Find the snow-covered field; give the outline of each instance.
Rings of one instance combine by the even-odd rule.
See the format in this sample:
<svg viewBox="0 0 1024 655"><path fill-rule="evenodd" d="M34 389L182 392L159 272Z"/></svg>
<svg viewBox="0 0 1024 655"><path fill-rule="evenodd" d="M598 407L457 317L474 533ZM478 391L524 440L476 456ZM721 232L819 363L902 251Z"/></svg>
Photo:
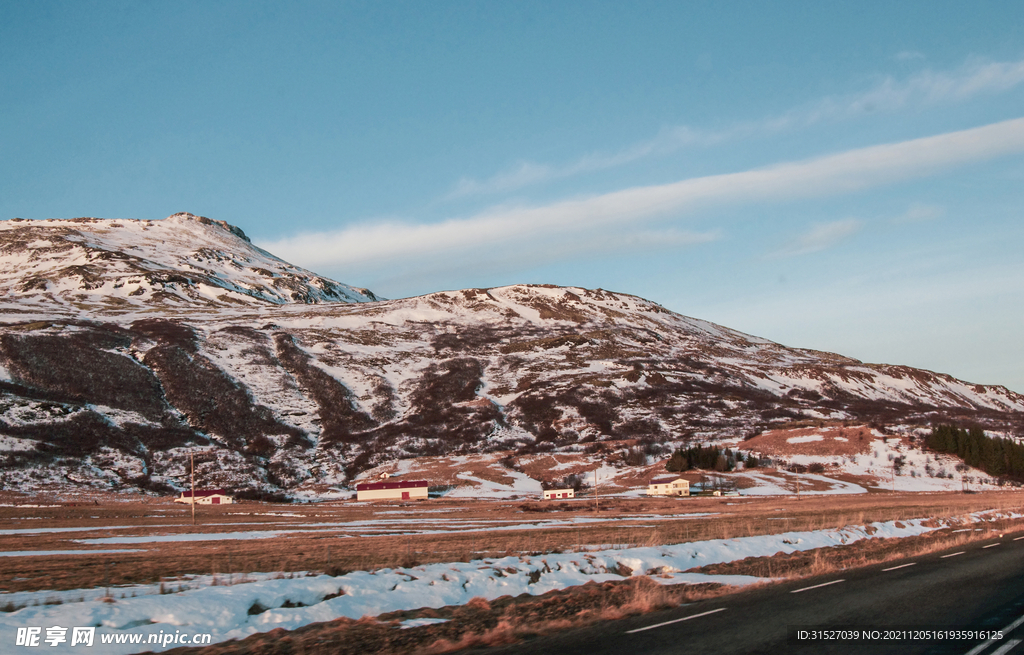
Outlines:
<svg viewBox="0 0 1024 655"><path fill-rule="evenodd" d="M105 600L101 589L87 589L57 592L42 591L0 595L0 604L37 604L0 615L0 634L13 638L19 628L97 626L95 644L90 650L95 653L124 653L165 649L155 644L101 644L104 634L210 633L215 643L277 628L290 629L342 617L357 618L399 610L464 604L475 596L489 599L525 593L535 595L580 584L648 575L662 584L686 584L712 582L740 586L768 581L750 576L706 575L686 571L712 564L848 544L866 539L897 538L921 534L954 524L923 518L830 529L712 540L651 547L609 548L533 556L513 556L371 571L357 571L336 577L303 572L288 574L251 574L241 579L190 578L181 584L116 586ZM1017 515L990 510L967 515L962 521L967 525ZM57 645L57 649L73 650L69 642Z"/></svg>

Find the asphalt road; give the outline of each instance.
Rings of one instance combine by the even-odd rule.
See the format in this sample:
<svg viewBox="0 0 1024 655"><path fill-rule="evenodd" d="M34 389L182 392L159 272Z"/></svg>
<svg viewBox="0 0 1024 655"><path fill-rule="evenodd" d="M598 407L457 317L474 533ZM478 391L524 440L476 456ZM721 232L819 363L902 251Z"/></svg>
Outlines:
<svg viewBox="0 0 1024 655"><path fill-rule="evenodd" d="M1010 535L951 550L865 568L754 589L725 597L538 638L507 647L488 649L487 653L543 655L700 654L804 653L917 654L1024 655L1024 536ZM1003 637L990 643L977 639L920 640L922 629L1002 630ZM879 630L855 642L830 639L796 640L793 634L797 628L814 631L856 630L861 638L866 630ZM915 630L908 639L894 640L901 630ZM834 632L825 632L818 637L842 636Z"/></svg>

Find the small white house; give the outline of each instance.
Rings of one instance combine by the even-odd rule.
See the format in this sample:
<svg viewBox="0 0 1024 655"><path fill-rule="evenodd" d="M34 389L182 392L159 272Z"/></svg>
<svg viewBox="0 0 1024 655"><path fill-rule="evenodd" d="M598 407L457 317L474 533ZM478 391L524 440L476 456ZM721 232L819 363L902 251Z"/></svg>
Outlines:
<svg viewBox="0 0 1024 655"><path fill-rule="evenodd" d="M570 488L568 489L552 489L543 491L543 500L562 499L567 499L574 498L575 490Z"/></svg>
<svg viewBox="0 0 1024 655"><path fill-rule="evenodd" d="M229 495L222 489L216 489L212 490L195 490L195 504L213 505L230 504L234 502L233 497ZM192 491L184 491L179 498L175 498L173 502L189 504L193 503Z"/></svg>
<svg viewBox="0 0 1024 655"><path fill-rule="evenodd" d="M650 480L647 492L647 496L690 496L689 483L686 479L679 477L665 477Z"/></svg>
<svg viewBox="0 0 1024 655"><path fill-rule="evenodd" d="M428 494L429 482L424 480L412 481L389 481L385 481L356 484L357 497L358 501L371 500L427 500Z"/></svg>

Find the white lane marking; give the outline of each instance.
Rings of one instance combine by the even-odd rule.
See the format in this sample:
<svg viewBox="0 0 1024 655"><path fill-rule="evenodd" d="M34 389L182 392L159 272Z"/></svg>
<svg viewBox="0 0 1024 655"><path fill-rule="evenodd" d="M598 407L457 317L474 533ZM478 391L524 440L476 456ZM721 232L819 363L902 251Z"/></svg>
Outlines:
<svg viewBox="0 0 1024 655"><path fill-rule="evenodd" d="M1022 642L1023 641L1019 639L1015 639L1009 641L1005 644L996 650L991 653L991 655L1004 655Z"/></svg>
<svg viewBox="0 0 1024 655"><path fill-rule="evenodd" d="M900 569L911 566L916 565L916 562L914 562L883 569L881 571L886 572Z"/></svg>
<svg viewBox="0 0 1024 655"><path fill-rule="evenodd" d="M1024 536L1019 537L1015 538L1014 537L1013 541L1016 541L1024 539Z"/></svg>
<svg viewBox="0 0 1024 655"><path fill-rule="evenodd" d="M840 579L829 582L823 583L800 589L791 591L790 593L799 593L805 591L835 584L846 581L843 579Z"/></svg>
<svg viewBox="0 0 1024 655"><path fill-rule="evenodd" d="M660 623L653 625L627 631L625 634L632 634L656 628L705 616L722 611L728 608L724 607L702 613Z"/></svg>
<svg viewBox="0 0 1024 655"><path fill-rule="evenodd" d="M960 555L965 554L965 551L960 551L960 552L944 555L939 558L948 558Z"/></svg>
<svg viewBox="0 0 1024 655"><path fill-rule="evenodd" d="M984 546L983 549L986 549L1000 545L1000 543L999 542Z"/></svg>
<svg viewBox="0 0 1024 655"><path fill-rule="evenodd" d="M987 641L977 646L964 655L978 655L989 646L997 641L997 638L992 638ZM1004 636L1008 634L1024 623L1024 616L1021 616L1016 620L1004 628L1003 628L1001 632Z"/></svg>

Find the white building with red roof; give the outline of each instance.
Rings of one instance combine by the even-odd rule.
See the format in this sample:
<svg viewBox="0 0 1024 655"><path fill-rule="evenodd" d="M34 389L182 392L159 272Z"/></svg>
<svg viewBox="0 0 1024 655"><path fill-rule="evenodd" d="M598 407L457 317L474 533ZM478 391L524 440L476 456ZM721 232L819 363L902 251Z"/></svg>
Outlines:
<svg viewBox="0 0 1024 655"><path fill-rule="evenodd" d="M571 488L564 489L549 489L543 490L543 500L562 499L570 499L575 497L575 491Z"/></svg>
<svg viewBox="0 0 1024 655"><path fill-rule="evenodd" d="M235 501L224 489L212 489L208 490L195 490L195 504L213 505L226 504L231 504ZM193 502L192 491L183 491L180 497L175 498L173 502L178 502L188 504Z"/></svg>
<svg viewBox="0 0 1024 655"><path fill-rule="evenodd" d="M380 481L360 483L356 485L357 500L361 501L384 500L426 500L428 496L429 481L421 480L390 480L386 478Z"/></svg>

